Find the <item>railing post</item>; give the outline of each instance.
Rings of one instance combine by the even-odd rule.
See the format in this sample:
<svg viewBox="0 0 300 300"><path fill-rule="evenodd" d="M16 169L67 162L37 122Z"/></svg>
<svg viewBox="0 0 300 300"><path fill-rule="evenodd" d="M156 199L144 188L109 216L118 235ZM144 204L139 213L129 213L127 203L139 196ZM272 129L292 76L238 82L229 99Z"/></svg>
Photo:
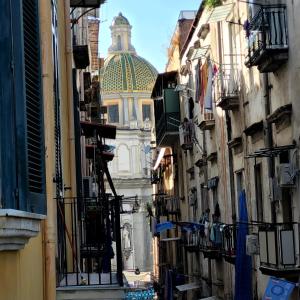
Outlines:
<svg viewBox="0 0 300 300"><path fill-rule="evenodd" d="M121 285L119 286L123 286L123 275L122 268L123 270L122 262L122 258L121 239L121 235L120 231L121 227L120 222L120 197L118 196L119 197L115 197L114 201L115 219L115 226L116 230L115 234L116 238L116 253L117 259L116 257L117 263L117 275L118 283Z"/></svg>

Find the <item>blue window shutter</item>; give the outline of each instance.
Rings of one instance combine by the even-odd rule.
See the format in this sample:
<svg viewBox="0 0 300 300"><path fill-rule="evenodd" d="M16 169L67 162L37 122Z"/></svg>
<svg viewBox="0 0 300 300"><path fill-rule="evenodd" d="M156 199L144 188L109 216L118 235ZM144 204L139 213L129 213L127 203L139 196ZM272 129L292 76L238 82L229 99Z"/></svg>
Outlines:
<svg viewBox="0 0 300 300"><path fill-rule="evenodd" d="M45 193L45 182L43 106L41 80L40 53L38 0L16 0L14 1L0 1L0 45L0 65L1 69L0 80L0 199L2 208L9 208L44 214L46 210Z"/></svg>
<svg viewBox="0 0 300 300"><path fill-rule="evenodd" d="M39 27L39 11L38 0L22 0L23 32L23 36L24 50L23 54L24 64L25 90L25 105L26 109L25 122L26 151L27 165L25 169L27 172L27 181L25 186L27 193L27 210L36 213L45 213L46 209L45 194L45 162L44 143L43 102L42 91L41 68L40 40Z"/></svg>
<svg viewBox="0 0 300 300"><path fill-rule="evenodd" d="M17 189L16 174L17 167L16 166L15 119L14 115L15 109L15 105L16 93L14 85L14 79L15 65L13 53L14 39L11 25L12 21L10 1L0 1L0 26L1 30L0 35L0 66L1 70L0 75L0 186L0 204L2 208L17 208L18 205L15 193Z"/></svg>

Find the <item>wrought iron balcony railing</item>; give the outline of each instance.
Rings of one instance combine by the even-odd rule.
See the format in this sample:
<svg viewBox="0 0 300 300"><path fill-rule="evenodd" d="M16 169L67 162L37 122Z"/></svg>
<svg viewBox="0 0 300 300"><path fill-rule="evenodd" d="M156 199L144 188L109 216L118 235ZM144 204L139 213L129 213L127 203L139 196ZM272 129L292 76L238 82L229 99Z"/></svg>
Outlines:
<svg viewBox="0 0 300 300"><path fill-rule="evenodd" d="M261 8L246 27L248 39L248 55L245 63L247 67L258 66L259 72L272 72L278 69L288 58L288 35L287 22L286 7L282 5L262 6Z"/></svg>
<svg viewBox="0 0 300 300"><path fill-rule="evenodd" d="M260 269L263 274L288 278L300 274L299 255L299 223L278 223L276 224L265 224L260 226L258 234L259 242Z"/></svg>
<svg viewBox="0 0 300 300"><path fill-rule="evenodd" d="M117 284L122 285L122 269L118 268L117 258L118 248L121 247L117 231L120 227L119 215L120 207L118 199L101 199L98 197L92 197L88 198L56 198L57 208L57 231L58 235L57 256L57 287L87 285L113 285Z"/></svg>
<svg viewBox="0 0 300 300"><path fill-rule="evenodd" d="M224 225L222 229L222 241L221 252L224 259L226 261L233 264L235 263L236 254L237 240L237 230L238 228L236 224L232 224L228 225Z"/></svg>
<svg viewBox="0 0 300 300"><path fill-rule="evenodd" d="M217 79L218 95L217 106L218 106L225 110L235 110L239 108L239 101L240 85L239 74L237 69L230 66L224 66L220 68L219 73Z"/></svg>
<svg viewBox="0 0 300 300"><path fill-rule="evenodd" d="M192 122L190 121L186 122L185 122L179 126L179 130L180 144L183 150L191 150L193 147L194 130L194 126Z"/></svg>

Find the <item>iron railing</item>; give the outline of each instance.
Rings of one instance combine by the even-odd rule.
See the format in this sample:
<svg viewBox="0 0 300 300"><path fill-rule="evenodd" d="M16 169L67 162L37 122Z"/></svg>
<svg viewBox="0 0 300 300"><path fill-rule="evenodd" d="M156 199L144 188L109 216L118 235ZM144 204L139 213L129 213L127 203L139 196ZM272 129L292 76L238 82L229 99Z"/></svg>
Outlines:
<svg viewBox="0 0 300 300"><path fill-rule="evenodd" d="M257 65L259 59L266 51L270 53L280 50L284 50L288 49L288 33L287 26L286 7L282 5L275 6L263 6L253 18L246 29L247 30L249 51L248 56L246 60L248 65Z"/></svg>
<svg viewBox="0 0 300 300"><path fill-rule="evenodd" d="M230 65L226 65L228 66L222 66L219 71L217 79L218 93L218 101L219 101L225 98L231 98L238 97L239 95L240 85L240 81L239 74L237 69Z"/></svg>
<svg viewBox="0 0 300 300"><path fill-rule="evenodd" d="M192 122L190 121L182 123L179 127L179 131L180 143L181 147L185 150L189 150L193 148L194 129L194 126Z"/></svg>
<svg viewBox="0 0 300 300"><path fill-rule="evenodd" d="M262 267L269 267L277 269L290 269L299 268L299 223L283 223L271 224L267 223L259 226L258 236L259 242L259 248L260 262Z"/></svg>
<svg viewBox="0 0 300 300"><path fill-rule="evenodd" d="M227 224L229 225L225 225L222 229L222 236L221 253L226 262L234 263L235 262L237 246L237 234L238 226L235 224Z"/></svg>
<svg viewBox="0 0 300 300"><path fill-rule="evenodd" d="M116 254L121 246L119 237L120 225L120 206L119 199L114 199L94 197L92 198L59 198L55 199L57 206L57 230L58 234L57 257L57 286L100 285L122 285L122 270L118 264Z"/></svg>

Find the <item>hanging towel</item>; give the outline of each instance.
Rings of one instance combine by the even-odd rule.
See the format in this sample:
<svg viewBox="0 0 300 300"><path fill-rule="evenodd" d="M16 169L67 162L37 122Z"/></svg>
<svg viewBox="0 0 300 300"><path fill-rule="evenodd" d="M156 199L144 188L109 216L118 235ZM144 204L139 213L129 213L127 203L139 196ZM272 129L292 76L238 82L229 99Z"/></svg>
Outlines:
<svg viewBox="0 0 300 300"><path fill-rule="evenodd" d="M201 61L199 60L195 68L195 73L196 89L195 102L198 103L200 102L201 90Z"/></svg>
<svg viewBox="0 0 300 300"><path fill-rule="evenodd" d="M212 96L213 78L213 67L210 61L208 63L208 69L206 90L205 95L204 101L205 103L204 108L208 110L212 110Z"/></svg>
<svg viewBox="0 0 300 300"><path fill-rule="evenodd" d="M201 82L200 87L201 85L200 96L200 103L201 113L203 113L204 103L205 94L207 85L208 73L208 66L207 62L205 62L202 67L201 70Z"/></svg>

